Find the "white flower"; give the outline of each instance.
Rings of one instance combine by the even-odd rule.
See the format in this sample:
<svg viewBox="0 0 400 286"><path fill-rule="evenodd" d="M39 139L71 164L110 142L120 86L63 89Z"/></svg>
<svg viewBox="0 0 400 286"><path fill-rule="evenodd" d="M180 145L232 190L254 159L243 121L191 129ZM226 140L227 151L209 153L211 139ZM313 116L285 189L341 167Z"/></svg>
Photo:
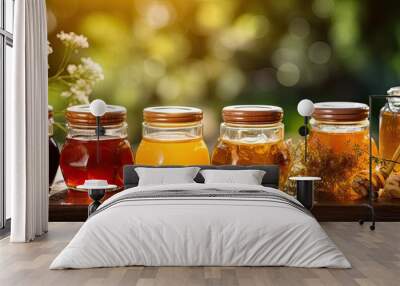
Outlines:
<svg viewBox="0 0 400 286"><path fill-rule="evenodd" d="M73 64L71 64L67 66L67 72L70 74L74 74L76 72L77 68L77 66Z"/></svg>
<svg viewBox="0 0 400 286"><path fill-rule="evenodd" d="M57 34L57 36L65 46L70 47L74 49L83 48L87 48L90 46L86 37L82 35L78 35L72 32L68 33L61 31L61 32Z"/></svg>
<svg viewBox="0 0 400 286"><path fill-rule="evenodd" d="M87 58L81 58L81 62L78 64L69 64L56 74L55 79L60 78L65 85L67 86L68 90L63 91L60 96L69 98L69 104L89 103L89 96L92 92L95 85L98 81L104 80L103 68L89 57ZM88 48L89 44L87 38L82 35L78 35L72 32L68 33L62 31L56 35L65 47L69 48L76 52L81 48ZM49 53L53 51L49 45L49 47Z"/></svg>
<svg viewBox="0 0 400 286"><path fill-rule="evenodd" d="M83 68L90 78L91 80L96 81L104 80L104 76L102 68L99 64L95 62L90 58L82 58L81 60L83 64L82 68Z"/></svg>
<svg viewBox="0 0 400 286"><path fill-rule="evenodd" d="M62 92L61 92L60 96L63 97L70 97L72 95L70 91L64 91Z"/></svg>
<svg viewBox="0 0 400 286"><path fill-rule="evenodd" d="M76 99L79 103L84 104L89 104L89 99L86 95L82 94L83 95L76 95Z"/></svg>
<svg viewBox="0 0 400 286"><path fill-rule="evenodd" d="M82 104L89 103L89 95L91 94L96 83L104 79L103 71L101 66L90 58L82 58L81 63L77 65L71 64L67 66L67 71L72 80L69 86L69 90L65 93L71 96L72 100Z"/></svg>
<svg viewBox="0 0 400 286"><path fill-rule="evenodd" d="M81 78L91 82L91 83L95 84L96 82L104 79L104 76L102 68L99 64L95 62L90 58L82 58L81 60L81 64L77 65L70 65L67 67L67 71L72 77L77 78Z"/></svg>

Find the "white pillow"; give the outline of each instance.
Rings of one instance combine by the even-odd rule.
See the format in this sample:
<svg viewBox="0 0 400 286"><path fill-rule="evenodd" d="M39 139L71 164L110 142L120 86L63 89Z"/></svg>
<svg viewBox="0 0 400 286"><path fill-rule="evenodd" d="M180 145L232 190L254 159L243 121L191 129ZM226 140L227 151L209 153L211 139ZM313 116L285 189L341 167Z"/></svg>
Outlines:
<svg viewBox="0 0 400 286"><path fill-rule="evenodd" d="M200 168L196 167L158 168L137 167L135 170L138 175L139 179L138 186L154 185L175 184L195 183L194 179L199 172Z"/></svg>
<svg viewBox="0 0 400 286"><path fill-rule="evenodd" d="M257 185L261 185L264 176L266 172L261 170L223 170L207 169L200 172L204 178L206 183L227 183L240 184Z"/></svg>

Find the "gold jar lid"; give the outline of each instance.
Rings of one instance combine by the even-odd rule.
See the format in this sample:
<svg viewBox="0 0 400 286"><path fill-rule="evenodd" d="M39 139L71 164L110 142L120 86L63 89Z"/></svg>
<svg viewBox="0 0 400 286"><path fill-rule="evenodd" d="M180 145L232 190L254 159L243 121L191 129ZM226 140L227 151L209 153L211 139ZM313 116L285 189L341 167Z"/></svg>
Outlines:
<svg viewBox="0 0 400 286"><path fill-rule="evenodd" d="M77 105L75 106L68 107L65 116L68 123L72 126L96 126L96 117L90 113L90 105ZM110 105L106 105L106 112L100 119L100 124L104 126L109 126L120 125L126 121L126 110L123 106Z"/></svg>
<svg viewBox="0 0 400 286"><path fill-rule="evenodd" d="M143 112L144 121L151 123L185 123L196 122L201 121L203 117L203 113L201 109L196 108L192 107L180 106L158 106L156 107L149 107L144 109Z"/></svg>
<svg viewBox="0 0 400 286"><path fill-rule="evenodd" d="M224 122L234 124L258 124L256 125L275 124L281 122L283 118L283 109L277 106L267 105L234 105L230 106L224 107L222 111L222 115Z"/></svg>
<svg viewBox="0 0 400 286"><path fill-rule="evenodd" d="M317 120L321 121L332 122L344 122L361 121L367 119L369 114L369 109L368 105L362 103L352 102L321 102L314 105L315 109L312 117Z"/></svg>

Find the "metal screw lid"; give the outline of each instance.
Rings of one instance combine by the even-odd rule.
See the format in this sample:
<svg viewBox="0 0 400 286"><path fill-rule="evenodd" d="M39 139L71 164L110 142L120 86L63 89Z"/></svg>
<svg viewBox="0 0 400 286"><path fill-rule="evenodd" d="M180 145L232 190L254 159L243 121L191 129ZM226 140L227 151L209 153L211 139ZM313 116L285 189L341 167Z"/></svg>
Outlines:
<svg viewBox="0 0 400 286"><path fill-rule="evenodd" d="M96 126L96 120L95 116L91 114L90 105L86 104L87 105L77 105L68 107L65 116L67 121L71 126L80 127L92 126ZM126 111L125 107L113 105L106 105L106 113L101 117L100 122L102 126L109 126L120 125L126 121Z"/></svg>
<svg viewBox="0 0 400 286"><path fill-rule="evenodd" d="M391 87L387 92L388 95L393 96L400 96L400 86L395 86L397 87Z"/></svg>
<svg viewBox="0 0 400 286"><path fill-rule="evenodd" d="M222 115L224 122L234 124L247 124L251 125L256 124L262 125L263 124L275 124L281 122L283 118L283 109L277 106L267 105L234 105L225 107L224 107L222 111Z"/></svg>
<svg viewBox="0 0 400 286"><path fill-rule="evenodd" d="M148 107L143 110L143 117L145 122L158 123L189 123L201 121L203 117L203 113L201 109L192 107L182 106L156 106L154 107Z"/></svg>

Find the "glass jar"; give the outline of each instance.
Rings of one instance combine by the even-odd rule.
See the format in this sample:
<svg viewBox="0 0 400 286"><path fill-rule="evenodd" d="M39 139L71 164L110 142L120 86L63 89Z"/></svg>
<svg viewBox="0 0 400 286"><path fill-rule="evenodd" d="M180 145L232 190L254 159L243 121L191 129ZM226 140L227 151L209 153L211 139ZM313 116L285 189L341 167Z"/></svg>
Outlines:
<svg viewBox="0 0 400 286"><path fill-rule="evenodd" d="M52 106L48 106L48 130L49 152L49 186L51 186L55 178L59 166L60 154L58 146L56 142L53 137L53 125L54 121L53 116L53 110Z"/></svg>
<svg viewBox="0 0 400 286"><path fill-rule="evenodd" d="M110 184L116 184L121 190L123 187L123 165L133 164L134 160L130 144L127 139L126 108L119 106L107 105L105 114L101 117L100 122L99 141L96 130L96 119L90 112L89 105L78 105L67 108L66 115L67 127L68 131L65 143L62 149L61 154L60 165L64 178L66 184L70 190L75 190L78 185L83 184L86 179L101 179L106 180Z"/></svg>
<svg viewBox="0 0 400 286"><path fill-rule="evenodd" d="M145 108L143 112L144 121L143 126L142 139L137 151L135 160L137 164L148 165L208 165L210 162L208 149L203 139L203 126L202 122L203 114L202 110L197 108L178 106L162 106L160 107L153 107Z"/></svg>
<svg viewBox="0 0 400 286"><path fill-rule="evenodd" d="M316 199L320 201L350 201L360 199L368 194L353 189L352 185L353 179L360 174L369 172L369 119L368 121L369 107L363 103L343 102L324 102L315 104L315 110L310 121L311 127L308 144L307 171L309 176L317 176L322 178L321 182L316 183ZM373 153L376 154L377 150L375 143L373 143Z"/></svg>
<svg viewBox="0 0 400 286"><path fill-rule="evenodd" d="M392 158L396 150L400 145L400 98L388 98L387 102L384 106L380 111L379 128L379 146L380 156L382 159L389 160L400 161L399 158ZM388 95L393 96L400 96L400 87L394 87L388 90ZM394 172L400 173L400 164L394 164ZM381 163L384 164L388 164L388 161Z"/></svg>
<svg viewBox="0 0 400 286"><path fill-rule="evenodd" d="M288 148L284 140L283 110L279 107L266 105L238 105L223 108L222 115L224 121L220 127L220 136L212 154L212 164L217 165L255 165L276 164L280 166L280 187L285 185L290 167L290 156Z"/></svg>

